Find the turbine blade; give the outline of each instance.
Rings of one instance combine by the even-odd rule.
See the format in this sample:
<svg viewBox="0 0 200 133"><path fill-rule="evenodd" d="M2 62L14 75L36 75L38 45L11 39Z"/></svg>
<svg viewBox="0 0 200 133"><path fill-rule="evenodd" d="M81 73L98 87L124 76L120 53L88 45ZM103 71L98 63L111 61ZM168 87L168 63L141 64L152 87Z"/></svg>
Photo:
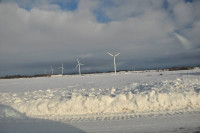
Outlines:
<svg viewBox="0 0 200 133"><path fill-rule="evenodd" d="M78 65L80 63L77 57Z"/></svg>
<svg viewBox="0 0 200 133"><path fill-rule="evenodd" d="M120 55L120 53L119 53L114 56L116 56Z"/></svg>
<svg viewBox="0 0 200 133"><path fill-rule="evenodd" d="M83 64L79 63L81 64L79 65L85 65Z"/></svg>
<svg viewBox="0 0 200 133"><path fill-rule="evenodd" d="M77 68L79 65L79 64L75 67Z"/></svg>
<svg viewBox="0 0 200 133"><path fill-rule="evenodd" d="M107 52L110 56L113 56L111 53Z"/></svg>

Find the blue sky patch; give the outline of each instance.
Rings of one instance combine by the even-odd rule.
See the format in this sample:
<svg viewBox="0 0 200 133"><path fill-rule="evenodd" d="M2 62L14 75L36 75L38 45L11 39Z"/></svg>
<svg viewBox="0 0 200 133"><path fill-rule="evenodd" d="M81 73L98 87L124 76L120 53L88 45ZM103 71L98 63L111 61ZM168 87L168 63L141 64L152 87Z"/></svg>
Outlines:
<svg viewBox="0 0 200 133"><path fill-rule="evenodd" d="M50 3L52 4L55 4L59 6L61 10L68 10L72 11L76 10L78 6L79 0L62 0L58 1L54 1Z"/></svg>
<svg viewBox="0 0 200 133"><path fill-rule="evenodd" d="M29 11L36 6L38 6L38 4L48 4L57 5L59 6L61 10L68 10L73 11L77 9L78 7L79 0L48 0L44 1L28 0L24 1L20 0L0 0L0 3L7 3L12 2L16 3L19 7L24 9L28 11Z"/></svg>
<svg viewBox="0 0 200 133"><path fill-rule="evenodd" d="M111 20L102 10L98 9L96 10L93 11L93 12L96 18L96 21L102 23L107 23L111 21Z"/></svg>
<svg viewBox="0 0 200 133"><path fill-rule="evenodd" d="M164 0L163 4L163 8L166 9L168 9L169 5L168 1L166 0Z"/></svg>
<svg viewBox="0 0 200 133"><path fill-rule="evenodd" d="M100 1L99 2L98 9L97 7L94 11L93 9L93 14L95 15L97 22L103 23L107 23L111 21L113 21L105 14L104 9L113 7L114 6L114 2L111 0L102 0Z"/></svg>

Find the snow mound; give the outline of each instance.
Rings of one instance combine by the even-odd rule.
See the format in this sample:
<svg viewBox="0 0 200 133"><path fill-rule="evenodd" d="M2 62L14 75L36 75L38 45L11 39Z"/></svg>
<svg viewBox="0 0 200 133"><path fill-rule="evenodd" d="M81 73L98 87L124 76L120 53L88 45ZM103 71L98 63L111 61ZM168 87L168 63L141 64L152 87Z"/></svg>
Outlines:
<svg viewBox="0 0 200 133"><path fill-rule="evenodd" d="M119 88L97 88L75 89L56 89L40 90L32 92L16 93L0 93L0 103L8 105L14 108L20 112L25 113L29 116L50 115L75 115L94 114L117 113L127 112L132 113L155 112L159 112L166 111L170 112L177 111L191 111L200 108L200 79L182 79L178 78L175 80L166 80L157 82L145 83L140 84L135 82L126 86Z"/></svg>

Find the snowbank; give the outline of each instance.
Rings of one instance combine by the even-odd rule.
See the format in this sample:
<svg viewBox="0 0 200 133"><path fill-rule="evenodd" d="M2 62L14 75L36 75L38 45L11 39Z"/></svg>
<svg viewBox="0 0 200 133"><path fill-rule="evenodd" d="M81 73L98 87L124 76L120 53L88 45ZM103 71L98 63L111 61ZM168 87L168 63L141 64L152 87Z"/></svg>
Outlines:
<svg viewBox="0 0 200 133"><path fill-rule="evenodd" d="M116 113L128 112L131 113L138 113L164 111L170 112L177 111L189 111L194 110L200 108L200 79L188 79L178 78L175 80L166 80L158 82L142 83L142 84L134 82L130 85L119 88L98 88L76 89L68 89L62 88L54 89L40 90L32 92L16 93L0 93L0 103L11 106L20 112L24 113L28 116L36 117L40 115L74 115L93 114Z"/></svg>

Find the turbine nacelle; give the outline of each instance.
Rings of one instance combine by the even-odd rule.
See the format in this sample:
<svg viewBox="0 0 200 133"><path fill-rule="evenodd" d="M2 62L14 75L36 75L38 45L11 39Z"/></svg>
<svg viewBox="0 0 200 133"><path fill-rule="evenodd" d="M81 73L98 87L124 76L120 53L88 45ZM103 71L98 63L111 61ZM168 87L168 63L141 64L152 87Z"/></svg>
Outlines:
<svg viewBox="0 0 200 133"><path fill-rule="evenodd" d="M80 62L77 57L77 61L78 63L76 67L79 65L85 65L81 63Z"/></svg>
<svg viewBox="0 0 200 133"><path fill-rule="evenodd" d="M57 69L61 69L62 73L63 76L64 70L63 63L62 66Z"/></svg>
<svg viewBox="0 0 200 133"><path fill-rule="evenodd" d="M54 71L53 67L51 65L51 73L53 76Z"/></svg>
<svg viewBox="0 0 200 133"><path fill-rule="evenodd" d="M115 57L121 54L119 53L115 55L111 54L112 53L107 52L109 55L113 57L114 67L114 71L116 75L116 66Z"/></svg>
<svg viewBox="0 0 200 133"><path fill-rule="evenodd" d="M111 56L115 57L119 55L121 54L119 53L115 55L111 54L112 53L106 52Z"/></svg>
<svg viewBox="0 0 200 133"><path fill-rule="evenodd" d="M77 57L77 61L78 63L76 67L76 68L79 67L79 75L81 75L81 71L80 66L85 64L80 63L80 62Z"/></svg>
<svg viewBox="0 0 200 133"><path fill-rule="evenodd" d="M62 65L62 66L57 69L64 69L63 64Z"/></svg>

